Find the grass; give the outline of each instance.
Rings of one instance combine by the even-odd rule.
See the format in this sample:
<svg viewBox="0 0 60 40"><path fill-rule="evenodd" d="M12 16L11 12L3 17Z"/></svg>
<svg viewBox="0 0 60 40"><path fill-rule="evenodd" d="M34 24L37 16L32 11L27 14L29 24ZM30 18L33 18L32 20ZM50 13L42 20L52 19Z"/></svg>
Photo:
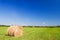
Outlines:
<svg viewBox="0 0 60 40"><path fill-rule="evenodd" d="M13 37L7 36L5 35L7 27L0 27L0 40L60 40L60 28L24 28L23 32L24 30L24 33L22 37Z"/></svg>

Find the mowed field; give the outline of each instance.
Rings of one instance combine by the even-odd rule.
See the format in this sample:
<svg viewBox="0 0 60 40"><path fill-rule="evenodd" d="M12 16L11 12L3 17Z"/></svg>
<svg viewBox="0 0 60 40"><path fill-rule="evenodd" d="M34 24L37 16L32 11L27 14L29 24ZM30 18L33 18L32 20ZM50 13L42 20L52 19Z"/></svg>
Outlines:
<svg viewBox="0 0 60 40"><path fill-rule="evenodd" d="M22 37L13 37L7 36L5 35L7 28L8 27L0 27L0 40L60 40L60 28L23 28L23 30L24 32Z"/></svg>

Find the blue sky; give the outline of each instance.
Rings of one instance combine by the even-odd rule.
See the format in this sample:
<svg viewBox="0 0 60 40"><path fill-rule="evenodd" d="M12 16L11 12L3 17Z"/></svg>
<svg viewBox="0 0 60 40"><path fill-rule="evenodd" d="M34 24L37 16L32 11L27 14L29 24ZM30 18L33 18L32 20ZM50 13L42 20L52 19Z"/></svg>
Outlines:
<svg viewBox="0 0 60 40"><path fill-rule="evenodd" d="M0 0L0 24L9 25L13 24L20 25L35 25L33 26L37 25L40 26L38 25L43 25L41 26L46 25L60 25L60 0Z"/></svg>

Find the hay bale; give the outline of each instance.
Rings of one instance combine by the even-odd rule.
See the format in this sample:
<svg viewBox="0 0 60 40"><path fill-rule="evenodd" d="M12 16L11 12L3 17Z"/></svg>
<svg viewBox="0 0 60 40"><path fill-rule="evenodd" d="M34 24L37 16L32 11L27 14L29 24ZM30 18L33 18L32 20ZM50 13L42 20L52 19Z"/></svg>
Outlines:
<svg viewBox="0 0 60 40"><path fill-rule="evenodd" d="M15 26L11 26L9 27L8 28L6 34L6 35L11 36L22 36L23 34L23 27Z"/></svg>

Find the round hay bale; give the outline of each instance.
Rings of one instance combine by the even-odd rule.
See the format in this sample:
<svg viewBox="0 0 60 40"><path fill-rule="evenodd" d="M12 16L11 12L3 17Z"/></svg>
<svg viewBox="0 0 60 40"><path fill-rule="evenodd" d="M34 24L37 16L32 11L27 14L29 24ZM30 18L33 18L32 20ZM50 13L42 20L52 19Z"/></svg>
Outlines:
<svg viewBox="0 0 60 40"><path fill-rule="evenodd" d="M22 36L23 34L23 27L15 26L11 26L9 27L8 28L6 34L6 35L11 36Z"/></svg>

